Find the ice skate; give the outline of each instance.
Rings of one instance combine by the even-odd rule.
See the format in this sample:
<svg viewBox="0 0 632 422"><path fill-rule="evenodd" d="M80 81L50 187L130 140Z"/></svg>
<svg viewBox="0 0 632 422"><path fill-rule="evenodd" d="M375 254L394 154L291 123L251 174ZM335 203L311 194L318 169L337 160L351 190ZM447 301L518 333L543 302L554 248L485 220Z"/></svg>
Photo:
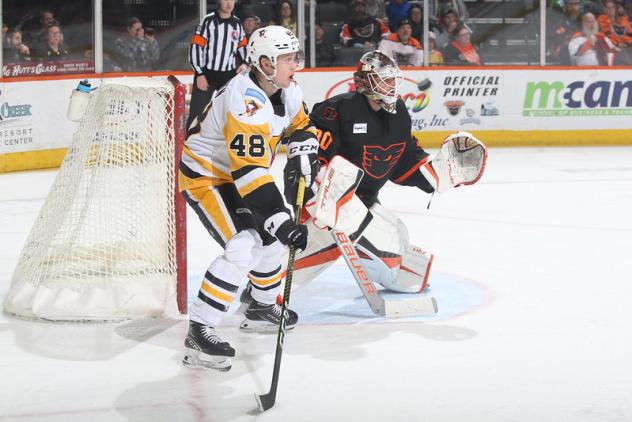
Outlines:
<svg viewBox="0 0 632 422"><path fill-rule="evenodd" d="M186 367L192 367L208 369L214 369L220 371L227 371L231 369L232 365L231 357L235 357L235 349L231 347L229 343L222 340L213 327L201 324L191 320L188 334L184 344L186 349L182 364Z"/></svg>
<svg viewBox="0 0 632 422"><path fill-rule="evenodd" d="M278 330L279 323L281 318L281 312L282 306L278 304L265 304L252 300L245 312L245 318L240 326L241 329L247 331L273 332ZM297 313L290 309L287 309L288 315L286 321L286 330L292 329L296 326L298 319Z"/></svg>
<svg viewBox="0 0 632 422"><path fill-rule="evenodd" d="M253 300L252 293L253 286L250 280L241 293L240 298L240 307L238 312L244 313ZM282 304L283 298L281 294L278 294L276 300L276 304Z"/></svg>
<svg viewBox="0 0 632 422"><path fill-rule="evenodd" d="M250 281L249 281L246 286L241 293L240 298L240 307L238 311L239 312L245 312L248 307L253 300L251 292L252 288L252 285Z"/></svg>

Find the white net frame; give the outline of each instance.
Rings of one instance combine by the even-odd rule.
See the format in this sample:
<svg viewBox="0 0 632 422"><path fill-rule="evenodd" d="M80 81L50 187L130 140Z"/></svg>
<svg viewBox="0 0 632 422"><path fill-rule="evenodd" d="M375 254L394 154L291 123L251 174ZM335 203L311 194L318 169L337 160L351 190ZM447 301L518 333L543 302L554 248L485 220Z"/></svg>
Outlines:
<svg viewBox="0 0 632 422"><path fill-rule="evenodd" d="M143 317L171 316L177 314L177 262L178 246L176 240L176 125L177 121L174 85L166 78L125 78L123 82L105 82L93 93L84 116L76 131L71 145L21 253L4 306L6 312L23 318L56 321L104 321Z"/></svg>

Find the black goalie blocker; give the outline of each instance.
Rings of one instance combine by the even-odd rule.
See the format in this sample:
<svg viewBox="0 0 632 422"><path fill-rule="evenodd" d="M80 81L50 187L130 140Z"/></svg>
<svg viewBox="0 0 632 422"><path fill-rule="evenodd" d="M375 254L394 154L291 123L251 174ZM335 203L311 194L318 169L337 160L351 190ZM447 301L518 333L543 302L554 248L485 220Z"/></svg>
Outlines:
<svg viewBox="0 0 632 422"><path fill-rule="evenodd" d="M296 195L299 178L302 176L305 180L306 193L310 192L310 189L320 169L320 162L318 158L318 152L319 144L317 139L314 134L308 131L300 130L292 133L288 139L286 147L288 160L284 170L284 195L289 204L296 205Z"/></svg>

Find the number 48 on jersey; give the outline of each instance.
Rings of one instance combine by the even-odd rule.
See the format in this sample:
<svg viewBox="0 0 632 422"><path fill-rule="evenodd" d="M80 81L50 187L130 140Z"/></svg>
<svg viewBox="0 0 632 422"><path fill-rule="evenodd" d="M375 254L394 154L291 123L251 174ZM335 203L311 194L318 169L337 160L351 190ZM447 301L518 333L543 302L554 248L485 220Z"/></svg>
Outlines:
<svg viewBox="0 0 632 422"><path fill-rule="evenodd" d="M263 136L258 134L252 134L248 136L246 142L246 136L242 133L237 133L229 144L230 149L233 150L238 157L263 157L265 154L265 145Z"/></svg>

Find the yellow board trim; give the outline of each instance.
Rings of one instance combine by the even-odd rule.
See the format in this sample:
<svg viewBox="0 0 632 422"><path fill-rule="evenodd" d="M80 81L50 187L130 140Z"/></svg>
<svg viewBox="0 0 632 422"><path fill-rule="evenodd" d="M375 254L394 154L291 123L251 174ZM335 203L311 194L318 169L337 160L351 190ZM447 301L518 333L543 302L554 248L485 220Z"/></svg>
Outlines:
<svg viewBox="0 0 632 422"><path fill-rule="evenodd" d="M632 145L632 130L576 130L554 131L521 131L499 130L492 131L484 130L478 130L467 128L466 130L476 136L488 147L519 147L542 146L603 146ZM455 131L422 131L413 133L424 148L439 148L444 139Z"/></svg>
<svg viewBox="0 0 632 422"><path fill-rule="evenodd" d="M68 150L66 147L59 149L41 150L24 152L0 154L0 173L27 170L51 168L55 168L60 166Z"/></svg>
<svg viewBox="0 0 632 422"><path fill-rule="evenodd" d="M562 146L613 146L632 145L632 130L627 129L597 130L540 131L512 131L508 130L484 131L466 128L472 133L483 141L487 146L494 147ZM59 167L67 152L67 148L31 151L25 152L0 154L0 173L16 171ZM440 146L442 142L453 131L419 131L414 133L425 148L435 148Z"/></svg>

